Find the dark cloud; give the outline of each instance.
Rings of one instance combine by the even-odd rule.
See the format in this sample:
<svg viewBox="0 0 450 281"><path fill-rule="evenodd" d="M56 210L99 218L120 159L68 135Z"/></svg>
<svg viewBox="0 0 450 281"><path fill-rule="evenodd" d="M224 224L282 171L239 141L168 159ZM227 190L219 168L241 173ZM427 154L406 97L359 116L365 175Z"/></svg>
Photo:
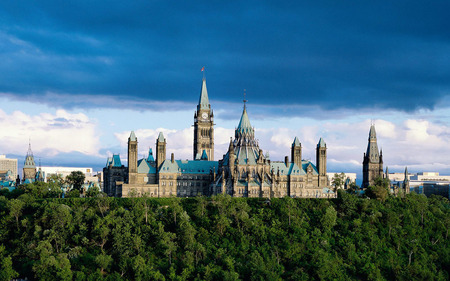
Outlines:
<svg viewBox="0 0 450 281"><path fill-rule="evenodd" d="M293 3L265 2L258 1L203 3L192 1L142 1L103 3L92 1L63 2L57 1L3 1L0 5L0 72L0 92L10 93L21 99L31 99L51 93L78 96L106 97L104 106L116 106L123 100L136 101L127 104L175 101L182 104L196 101L200 86L200 67L206 65L209 92L212 99L225 102L241 101L243 89L247 89L248 97L254 104L267 105L313 106L323 110L384 108L411 111L421 108L434 108L439 101L450 94L450 21L448 16L450 1L393 1L395 3L342 1L297 1ZM47 100L43 98L41 102L71 107L74 103L89 106L89 102ZM289 114L303 115L304 111L288 110Z"/></svg>

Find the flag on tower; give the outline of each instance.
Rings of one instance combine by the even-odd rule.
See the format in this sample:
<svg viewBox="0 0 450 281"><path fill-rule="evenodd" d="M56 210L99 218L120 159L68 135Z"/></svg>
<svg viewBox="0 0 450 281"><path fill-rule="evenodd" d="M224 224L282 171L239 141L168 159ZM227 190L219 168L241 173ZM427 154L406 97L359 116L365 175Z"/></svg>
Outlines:
<svg viewBox="0 0 450 281"><path fill-rule="evenodd" d="M203 72L205 68L203 66L201 69L201 72Z"/></svg>

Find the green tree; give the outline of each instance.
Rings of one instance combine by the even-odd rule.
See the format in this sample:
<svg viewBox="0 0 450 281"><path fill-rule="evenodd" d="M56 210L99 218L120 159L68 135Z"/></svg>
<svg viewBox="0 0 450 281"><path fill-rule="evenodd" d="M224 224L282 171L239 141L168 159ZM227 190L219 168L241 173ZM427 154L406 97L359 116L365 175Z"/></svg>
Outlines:
<svg viewBox="0 0 450 281"><path fill-rule="evenodd" d="M21 216L25 203L22 201L18 199L12 199L8 201L8 206L10 213L11 216L15 218L16 222L17 229L19 229L19 217Z"/></svg>
<svg viewBox="0 0 450 281"><path fill-rule="evenodd" d="M81 192L82 192L82 186L85 180L85 174L80 171L72 171L66 178L67 183L71 186L71 188L75 189Z"/></svg>
<svg viewBox="0 0 450 281"><path fill-rule="evenodd" d="M345 181L345 173L341 172L343 173L337 174L339 173L335 173L332 180L332 184L334 187L334 191L335 193L338 189L342 189L344 187Z"/></svg>
<svg viewBox="0 0 450 281"><path fill-rule="evenodd" d="M379 200L383 202L388 198L389 194L389 180L384 178L379 177L375 179L375 183L374 186L369 186L366 190L366 195L370 198Z"/></svg>
<svg viewBox="0 0 450 281"><path fill-rule="evenodd" d="M13 269L12 264L12 260L10 256L6 256L6 251L4 246L0 244L0 281L8 281L13 279L14 278L18 277L19 274Z"/></svg>
<svg viewBox="0 0 450 281"><path fill-rule="evenodd" d="M95 261L100 268L100 271L102 275L105 273L104 270L108 269L112 263L113 259L110 255L103 254L99 254L95 259Z"/></svg>

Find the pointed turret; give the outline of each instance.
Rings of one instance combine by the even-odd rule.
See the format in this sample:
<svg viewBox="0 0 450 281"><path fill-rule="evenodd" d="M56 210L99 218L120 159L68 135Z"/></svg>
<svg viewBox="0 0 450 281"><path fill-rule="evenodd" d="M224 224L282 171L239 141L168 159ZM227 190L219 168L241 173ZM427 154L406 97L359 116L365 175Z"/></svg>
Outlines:
<svg viewBox="0 0 450 281"><path fill-rule="evenodd" d="M165 142L165 140L164 136L162 132L160 132L158 136L158 142Z"/></svg>
<svg viewBox="0 0 450 281"><path fill-rule="evenodd" d="M380 161L380 157L378 149L376 133L375 128L376 127L372 124L370 128L369 136L368 140L368 144L367 148L366 155L371 163L379 163Z"/></svg>
<svg viewBox="0 0 450 281"><path fill-rule="evenodd" d="M152 163L155 162L153 155L152 148L149 148L149 152L148 154L147 161L148 163Z"/></svg>
<svg viewBox="0 0 450 281"><path fill-rule="evenodd" d="M160 167L163 162L165 161L166 157L166 140L164 137L162 132L160 132L156 142L156 168L158 171Z"/></svg>
<svg viewBox="0 0 450 281"><path fill-rule="evenodd" d="M138 153L138 142L134 132L135 131L131 131L128 141L128 173L129 171L128 179L128 184L132 184L136 183L137 163Z"/></svg>
<svg viewBox="0 0 450 281"><path fill-rule="evenodd" d="M36 166L33 153L31 149L31 142L29 142L29 146L24 163L23 171L23 175L22 179L25 183L26 180L29 180L31 182L35 180L36 174Z"/></svg>
<svg viewBox="0 0 450 281"><path fill-rule="evenodd" d="M319 181L318 183L319 187L323 187L327 186L327 180L326 173L327 167L326 169L327 155L327 149L326 144L322 137L320 137L316 150L316 166L318 170L319 176Z"/></svg>
<svg viewBox="0 0 450 281"><path fill-rule="evenodd" d="M296 137L295 136L291 149L291 158L292 162L296 164L298 167L302 167L301 166L302 154L301 156L302 151L301 144L298 138Z"/></svg>
<svg viewBox="0 0 450 281"><path fill-rule="evenodd" d="M406 194L410 192L410 185L409 174L407 168L408 167L405 167L404 178L403 185L404 191Z"/></svg>
<svg viewBox="0 0 450 281"><path fill-rule="evenodd" d="M131 131L129 139L131 140L129 141L136 141L137 140L135 135L134 131Z"/></svg>
<svg viewBox="0 0 450 281"><path fill-rule="evenodd" d="M317 145L317 148L321 147L325 147L326 149L326 144L322 137L321 136Z"/></svg>
<svg viewBox="0 0 450 281"><path fill-rule="evenodd" d="M238 126L235 130L235 138L238 139L244 137L249 140L253 140L254 136L254 130L252 126L251 125L247 112L245 102L246 102L244 99L244 108Z"/></svg>
<svg viewBox="0 0 450 281"><path fill-rule="evenodd" d="M201 91L198 104L197 106L197 110L194 114L194 132L193 155L193 159L200 159L204 149L205 150L209 160L214 160L214 129L213 116L211 108L209 101L205 77L203 77Z"/></svg>
<svg viewBox="0 0 450 281"><path fill-rule="evenodd" d="M209 100L207 90L206 84L206 80L207 79L203 78L201 91L198 105L197 110L198 111L202 110L200 109L205 109L209 110L210 108Z"/></svg>
<svg viewBox="0 0 450 281"><path fill-rule="evenodd" d="M377 142L377 138L374 124L371 124L368 141L367 149L364 155L363 160L363 178L362 187L365 188L375 183L375 179L379 177L383 177L384 172L383 171L383 161L382 152L379 152Z"/></svg>

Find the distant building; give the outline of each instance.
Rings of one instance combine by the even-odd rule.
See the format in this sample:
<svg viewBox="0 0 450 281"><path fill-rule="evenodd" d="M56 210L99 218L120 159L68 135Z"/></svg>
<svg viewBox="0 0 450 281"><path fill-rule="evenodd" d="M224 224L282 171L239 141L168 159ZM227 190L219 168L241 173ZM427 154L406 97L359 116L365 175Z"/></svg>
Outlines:
<svg viewBox="0 0 450 281"><path fill-rule="evenodd" d="M351 183L356 183L357 175L356 173L344 173L345 177L344 178L344 184L343 188L345 188ZM340 173L336 173L328 172L327 175L328 180L330 183L331 184L334 178L335 174L342 174Z"/></svg>
<svg viewBox="0 0 450 281"><path fill-rule="evenodd" d="M47 182L49 177L53 175L58 175L62 177L63 179L75 171L79 171L83 173L85 176L85 182L98 182L98 179L96 175L91 167L73 167L53 166L43 166L38 168L41 170L44 176L44 181Z"/></svg>
<svg viewBox="0 0 450 281"><path fill-rule="evenodd" d="M378 151L377 139L376 135L375 126L372 124L370 128L367 150L364 154L363 161L363 175L362 188L366 188L369 186L374 185L375 179L379 177L381 178L384 176L383 169L383 162L382 151Z"/></svg>
<svg viewBox="0 0 450 281"><path fill-rule="evenodd" d="M31 143L29 143L29 147L25 160L23 170L22 182L25 183L30 183L35 181L36 179L36 174L37 172L34 157L31 148Z"/></svg>
<svg viewBox="0 0 450 281"><path fill-rule="evenodd" d="M228 150L221 160L214 162L214 131L213 114L208 96L205 79L203 78L199 101L194 116L194 129L193 160L175 160L172 152L170 159L166 159L167 141L161 132L156 140L156 161L153 157L151 148L147 158L138 159L138 140L134 132L130 133L128 140L128 169L121 164L119 155L108 158L106 166L103 170L104 176L104 190L110 196L124 197L146 195L152 197L166 197L175 196L182 197L202 195L228 194L234 197L263 197L267 198L288 196L295 197L327 198L336 196L329 188L329 183L326 173L327 145L321 137L316 148L316 163L302 159L302 148L299 139L295 136L291 149L291 160L286 156L284 162L271 161L268 154L264 155L255 137L255 131L250 122L245 104L239 124L235 130L234 140L231 138Z"/></svg>
<svg viewBox="0 0 450 281"><path fill-rule="evenodd" d="M103 190L108 196L117 197L121 197L121 193L117 189L117 185L121 185L124 182L128 180L128 168L122 165L119 154L115 154L111 157L108 157L106 165L103 169Z"/></svg>
<svg viewBox="0 0 450 281"><path fill-rule="evenodd" d="M424 194L427 196L431 196L432 194L439 195L449 198L449 194L450 176L441 175L437 172L430 172L408 173L406 168L404 173L389 173L388 176L392 185L404 188L408 191L413 191L419 194ZM399 175L403 175L402 177Z"/></svg>
<svg viewBox="0 0 450 281"><path fill-rule="evenodd" d="M12 178L12 180L15 180L17 176L18 168L18 163L17 159L12 159L6 158L6 155L0 155L0 173L3 172L7 173L7 171L11 171L10 175Z"/></svg>

